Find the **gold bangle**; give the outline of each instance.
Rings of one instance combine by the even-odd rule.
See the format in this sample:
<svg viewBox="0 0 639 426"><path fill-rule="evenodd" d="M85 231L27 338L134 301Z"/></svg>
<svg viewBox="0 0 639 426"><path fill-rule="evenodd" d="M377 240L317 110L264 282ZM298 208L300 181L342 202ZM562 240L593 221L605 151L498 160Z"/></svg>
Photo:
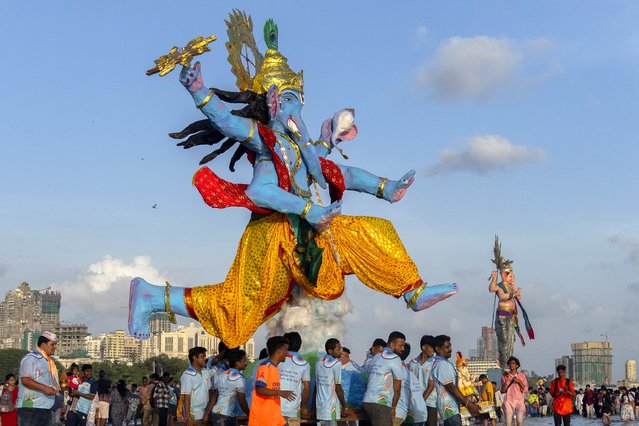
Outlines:
<svg viewBox="0 0 639 426"><path fill-rule="evenodd" d="M308 142L303 145L302 144L302 148L309 147L307 146L314 145L314 142L311 140L308 141Z"/></svg>
<svg viewBox="0 0 639 426"><path fill-rule="evenodd" d="M413 296L411 298L407 303L407 309L409 309L413 307L426 287L428 282L424 282L415 292Z"/></svg>
<svg viewBox="0 0 639 426"><path fill-rule="evenodd" d="M165 310L169 320L171 323L176 324L176 318L170 307L170 300L169 300L171 284L167 281L166 280L165 297Z"/></svg>
<svg viewBox="0 0 639 426"><path fill-rule="evenodd" d="M198 106L197 104L197 108L200 109L204 108L209 101L210 101L214 94L213 90L212 88L208 94Z"/></svg>
<svg viewBox="0 0 639 426"><path fill-rule="evenodd" d="M387 178L382 178L382 179L377 190L376 197L379 198L383 198L384 194L383 193L385 186L388 180Z"/></svg>
<svg viewBox="0 0 639 426"><path fill-rule="evenodd" d="M255 124L253 120L251 120L251 129L250 129L248 137L244 140L247 141L248 141L252 139L254 135L255 129Z"/></svg>
<svg viewBox="0 0 639 426"><path fill-rule="evenodd" d="M312 203L309 199L309 201L307 201L305 206L303 210L300 215L300 216L302 219L306 219L306 216L310 210L311 206L312 208Z"/></svg>
<svg viewBox="0 0 639 426"><path fill-rule="evenodd" d="M324 140L320 140L314 143L317 145L318 144L325 146L328 151L328 154L330 154L332 150L331 146L325 141Z"/></svg>

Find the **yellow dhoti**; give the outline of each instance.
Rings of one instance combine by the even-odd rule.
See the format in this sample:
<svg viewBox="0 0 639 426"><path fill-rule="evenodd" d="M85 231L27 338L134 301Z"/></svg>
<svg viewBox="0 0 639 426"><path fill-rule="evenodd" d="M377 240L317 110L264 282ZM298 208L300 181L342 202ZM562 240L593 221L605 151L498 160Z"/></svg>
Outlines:
<svg viewBox="0 0 639 426"><path fill-rule="evenodd" d="M316 245L324 249L321 266L316 285L312 284L304 274L295 250L297 242L286 215L279 213L274 213L249 223L239 243L237 254L224 282L217 284L192 288L186 302L188 307L195 315L207 332L220 338L230 347L236 347L246 342L261 324L277 312L290 296L294 284L299 283L309 295L328 300L339 297L344 292L344 275L355 274L364 284L373 289L397 297L419 286L422 282L415 265L406 252L393 226L389 221L375 217L339 216L331 220L330 231L315 236ZM340 262L336 261L333 250L337 252Z"/></svg>

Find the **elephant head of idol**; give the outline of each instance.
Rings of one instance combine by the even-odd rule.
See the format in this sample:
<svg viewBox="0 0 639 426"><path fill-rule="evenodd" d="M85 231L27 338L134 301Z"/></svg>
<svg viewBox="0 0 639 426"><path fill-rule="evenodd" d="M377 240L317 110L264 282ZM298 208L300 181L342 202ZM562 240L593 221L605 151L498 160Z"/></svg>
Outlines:
<svg viewBox="0 0 639 426"><path fill-rule="evenodd" d="M312 177L322 188L326 188L326 182L323 176L319 159L314 145L302 117L302 109L304 104L303 77L303 71L296 73L292 71L288 64L287 58L278 51L276 42L272 38L267 38L268 49L265 54L263 63L258 73L253 80L252 90L257 93L266 93L266 99L270 117L269 126L275 131L283 133L293 141L299 148L303 159L309 173ZM265 34L270 32L265 28Z"/></svg>

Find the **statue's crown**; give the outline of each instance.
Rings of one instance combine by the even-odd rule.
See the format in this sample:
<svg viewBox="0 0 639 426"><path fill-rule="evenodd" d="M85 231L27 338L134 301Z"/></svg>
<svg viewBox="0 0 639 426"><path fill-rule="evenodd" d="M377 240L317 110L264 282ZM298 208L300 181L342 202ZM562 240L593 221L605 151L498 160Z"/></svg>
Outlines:
<svg viewBox="0 0 639 426"><path fill-rule="evenodd" d="M265 54L264 61L259 71L256 75L253 80L252 90L257 93L265 93L274 83L278 88L279 93L285 90L295 90L303 95L303 71L296 73L292 71L288 64L287 58L277 50L273 49L268 49Z"/></svg>
<svg viewBox="0 0 639 426"><path fill-rule="evenodd" d="M264 40L267 46L267 50L264 57L260 52L255 41L251 17L244 12L234 9L226 22L228 29L229 40L226 44L229 55L228 59L237 78L236 85L241 90L249 89L259 94L264 93L274 84L278 87L279 94L284 90L294 90L303 94L303 72L296 73L289 67L287 58L278 51L278 27L272 19L268 19L264 26ZM250 71L254 68L254 73Z"/></svg>

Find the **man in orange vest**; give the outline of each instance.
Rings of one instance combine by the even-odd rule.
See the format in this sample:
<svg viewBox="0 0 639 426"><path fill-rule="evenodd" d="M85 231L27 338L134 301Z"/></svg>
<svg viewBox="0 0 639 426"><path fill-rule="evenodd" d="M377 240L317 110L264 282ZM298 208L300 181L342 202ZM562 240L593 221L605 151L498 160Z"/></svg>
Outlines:
<svg viewBox="0 0 639 426"><path fill-rule="evenodd" d="M573 399L576 394L574 388L574 384L570 379L566 378L566 366L562 365L557 365L556 370L558 377L552 380L550 388L550 393L553 398L553 404L554 420L555 426L561 426L563 419L563 426L570 426L570 421L573 408Z"/></svg>

